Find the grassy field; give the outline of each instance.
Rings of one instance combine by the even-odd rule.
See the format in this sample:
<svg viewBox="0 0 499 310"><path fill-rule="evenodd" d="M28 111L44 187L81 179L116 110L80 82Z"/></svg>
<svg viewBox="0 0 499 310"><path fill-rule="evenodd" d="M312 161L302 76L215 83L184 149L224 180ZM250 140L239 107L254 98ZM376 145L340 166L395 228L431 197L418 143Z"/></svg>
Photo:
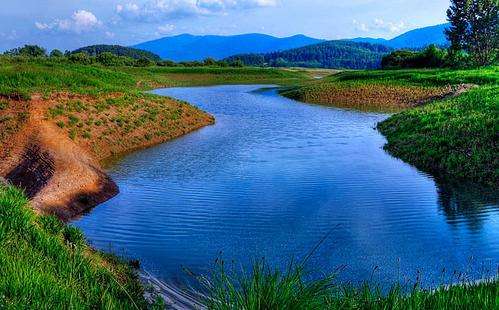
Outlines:
<svg viewBox="0 0 499 310"><path fill-rule="evenodd" d="M203 67L199 68L137 67L107 67L96 65L84 65L46 59L29 59L4 57L0 56L0 96L9 97L22 97L27 98L34 93L47 94L64 91L81 94L97 94L113 92L128 92L148 90L161 87L209 85L222 84L237 84L241 83L250 84L274 84L285 85L296 84L309 78L305 71L255 68L233 68Z"/></svg>
<svg viewBox="0 0 499 310"><path fill-rule="evenodd" d="M388 143L386 148L390 153L443 180L466 181L495 187L499 186L499 145L496 140L499 129L499 66L473 70L411 70L377 71L354 71L337 74L320 81L309 82L299 87L294 87L283 92L283 95L307 102L370 109L390 110L400 108L413 108L394 115L386 121L379 124L379 130L387 137ZM465 89L471 89L462 95L458 93ZM336 105L336 99L341 101Z"/></svg>
<svg viewBox="0 0 499 310"><path fill-rule="evenodd" d="M81 309L85 308L102 309L142 309L148 307L143 295L144 290L141 286L135 271L124 262L114 256L98 252L87 246L82 233L72 226L67 226L54 217L36 215L32 209L28 207L28 201L20 191L11 187L0 185L0 309Z"/></svg>
<svg viewBox="0 0 499 310"><path fill-rule="evenodd" d="M249 310L272 309L393 309L497 309L499 305L499 283L498 279L478 284L462 284L449 287L443 287L433 290L423 290L416 285L409 288L396 285L387 293L383 293L380 289L366 284L359 288L335 284L335 276L325 277L315 281L305 281L306 273L302 265L289 267L285 272L270 269L263 261L255 263L251 272L242 275L237 272L227 271L222 262L218 267L215 273L209 276L198 279L207 291L205 302L209 309L244 309Z"/></svg>
<svg viewBox="0 0 499 310"><path fill-rule="evenodd" d="M33 106L44 108L46 118L57 125L65 134L92 153L96 158L101 159L165 141L214 122L210 116L185 102L145 93L144 91L162 87L226 84L274 84L285 85L296 84L310 78L306 71L251 68L225 68L213 67L190 68L146 67L107 67L99 65L87 65L70 63L66 60L14 58L0 56L0 141L5 140L17 131L33 112ZM37 104L25 104L33 97Z"/></svg>

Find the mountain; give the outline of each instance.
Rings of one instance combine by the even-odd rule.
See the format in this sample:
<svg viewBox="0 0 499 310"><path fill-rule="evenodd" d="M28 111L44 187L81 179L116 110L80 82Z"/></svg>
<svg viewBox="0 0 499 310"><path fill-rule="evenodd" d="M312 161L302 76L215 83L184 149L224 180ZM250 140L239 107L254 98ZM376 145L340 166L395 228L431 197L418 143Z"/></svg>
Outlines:
<svg viewBox="0 0 499 310"><path fill-rule="evenodd" d="M317 43L325 41L312 38L302 35L296 35L291 37L279 38L262 34L249 34L230 36L219 36L213 35L199 36L184 34L179 36L168 37L135 45L134 48L145 50L159 55L161 58L176 61L186 61L203 60L209 57L219 60L236 54L249 53L264 53L290 49Z"/></svg>
<svg viewBox="0 0 499 310"><path fill-rule="evenodd" d="M120 56L125 56L136 59L145 58L150 60L155 61L161 60L159 56L151 52L139 49L127 47L116 45L94 45L80 48L72 52L73 53L85 52L91 56L97 56L102 53L109 52L115 55Z"/></svg>
<svg viewBox="0 0 499 310"><path fill-rule="evenodd" d="M449 27L449 24L442 24L439 25L421 28L409 31L390 40L381 39L363 38L357 38L350 40L356 42L364 42L381 44L397 49L404 48L408 48L417 49L425 47L431 44L435 44L441 46L449 45L444 33L444 30Z"/></svg>
<svg viewBox="0 0 499 310"><path fill-rule="evenodd" d="M240 60L246 65L257 66L261 66L265 65L277 67L307 67L353 69L372 69L380 67L382 57L390 53L392 49L383 45L360 42L355 42L342 40L336 41L329 41L321 43L284 51L262 54L243 54L230 57L226 59L229 62Z"/></svg>

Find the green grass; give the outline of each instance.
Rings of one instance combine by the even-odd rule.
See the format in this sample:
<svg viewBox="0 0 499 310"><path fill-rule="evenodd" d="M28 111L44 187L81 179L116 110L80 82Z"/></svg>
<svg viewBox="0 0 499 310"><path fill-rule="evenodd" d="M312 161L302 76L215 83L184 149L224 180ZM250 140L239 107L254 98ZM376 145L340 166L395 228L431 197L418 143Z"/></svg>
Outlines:
<svg viewBox="0 0 499 310"><path fill-rule="evenodd" d="M443 181L476 183L497 188L499 184L499 147L497 134L499 130L499 66L494 66L486 68L469 70L452 70L448 69L426 70L349 71L337 74L320 81L308 82L284 91L284 95L300 100L315 103L331 100L328 96L343 92L342 100L350 95L356 100L360 98L369 102L370 97L362 97L370 91L376 98L372 100L376 106L381 107L390 100L406 99L419 89L423 95L445 85L473 84L479 86L456 98L435 100L420 107L413 108L394 115L377 127L386 136L388 143L385 147L390 153L426 172L430 173ZM409 88L408 92L403 92L404 88Z"/></svg>
<svg viewBox="0 0 499 310"><path fill-rule="evenodd" d="M28 206L28 202L23 193L14 188L0 185L0 309L82 309L86 308L103 309L141 309L149 307L143 296L143 291L136 273L125 263L116 257L94 251L87 246L83 235L78 229L64 224L54 217L36 215Z"/></svg>
<svg viewBox="0 0 499 310"><path fill-rule="evenodd" d="M295 84L309 78L306 73L286 70L255 68L186 68L150 67L141 68L135 67L107 67L96 65L84 65L47 59L37 59L15 58L0 56L0 96L4 96L28 98L33 93L45 93L67 91L74 93L97 94L104 92L127 92L148 90L159 87L211 85L218 84L237 84L241 83L252 84L265 84L274 83L282 85Z"/></svg>
<svg viewBox="0 0 499 310"><path fill-rule="evenodd" d="M368 83L394 84L399 85L427 86L431 87L461 84L492 85L499 85L499 66L492 66L486 68L462 70L446 69L419 69L397 70L376 70L354 71L346 71L329 77L323 82L345 82Z"/></svg>
<svg viewBox="0 0 499 310"><path fill-rule="evenodd" d="M498 141L499 123L499 87L490 86L472 90L456 98L436 102L422 107L409 110L393 116L379 125L379 130L387 137L388 143L385 148L392 154L414 165L420 169L443 179L464 180L493 186L497 189L499 185L499 145Z"/></svg>
<svg viewBox="0 0 499 310"><path fill-rule="evenodd" d="M408 290L400 286L394 286L388 293L384 293L378 288L364 285L359 288L335 284L335 276L329 276L313 281L305 281L307 275L302 265L291 266L284 272L271 269L262 261L257 261L250 273L227 271L222 262L212 275L198 279L207 292L204 302L209 309L227 310L292 309L300 310L307 309L453 309L499 309L499 280L474 285L464 284L432 290L425 290L416 285L411 288L409 293L404 293Z"/></svg>

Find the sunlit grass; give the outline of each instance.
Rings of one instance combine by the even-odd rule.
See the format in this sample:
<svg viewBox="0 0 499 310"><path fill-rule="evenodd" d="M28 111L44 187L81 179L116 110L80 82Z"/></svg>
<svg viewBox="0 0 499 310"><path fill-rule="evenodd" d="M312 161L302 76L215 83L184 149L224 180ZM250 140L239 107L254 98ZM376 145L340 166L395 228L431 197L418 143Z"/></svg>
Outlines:
<svg viewBox="0 0 499 310"><path fill-rule="evenodd" d="M379 130L387 137L388 143L385 148L395 156L445 181L466 182L483 184L497 188L499 184L499 145L496 140L499 126L499 66L492 66L486 68L467 70L437 69L431 70L420 69L406 70L349 71L330 76L320 81L307 82L301 86L293 87L283 91L283 95L302 101L368 110L395 111L399 108L411 109L393 116L378 126ZM471 90L455 98L446 99L438 98L457 86L467 84Z"/></svg>
<svg viewBox="0 0 499 310"><path fill-rule="evenodd" d="M147 305L143 297L143 290L134 271L125 263L113 256L97 252L88 247L82 234L78 229L64 224L54 217L36 215L28 206L28 201L21 191L0 184L0 309L80 309L84 308L105 309L129 309L146 308Z"/></svg>
<svg viewBox="0 0 499 310"><path fill-rule="evenodd" d="M473 284L462 284L430 290L425 290L414 284L410 290L399 285L395 285L386 293L378 287L366 284L359 287L337 284L334 275L326 276L314 281L306 281L307 274L303 265L291 265L284 271L270 268L264 261L256 261L250 272L239 272L232 270L227 270L223 263L219 263L216 270L211 275L200 277L199 280L206 292L203 303L210 309L225 310L234 309L249 310L272 309L396 309L404 310L409 309L497 309L499 305L499 280L492 280L488 282Z"/></svg>

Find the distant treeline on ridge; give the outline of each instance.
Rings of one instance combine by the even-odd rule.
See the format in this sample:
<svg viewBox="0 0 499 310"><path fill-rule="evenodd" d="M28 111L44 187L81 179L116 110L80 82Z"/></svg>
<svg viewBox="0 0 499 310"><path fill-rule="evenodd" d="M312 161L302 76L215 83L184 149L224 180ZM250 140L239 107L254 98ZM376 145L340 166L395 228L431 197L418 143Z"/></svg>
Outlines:
<svg viewBox="0 0 499 310"><path fill-rule="evenodd" d="M244 65L251 66L290 67L306 67L348 69L375 69L380 67L382 58L394 50L384 45L367 43L338 40L339 41L330 41L289 50L262 54L244 54L232 56L225 59L228 62L241 61Z"/></svg>
<svg viewBox="0 0 499 310"><path fill-rule="evenodd" d="M129 57L135 59L139 59L143 58L148 59L152 61L160 61L161 59L159 56L151 52L134 48L126 47L118 45L93 45L91 46L83 47L76 50L72 52L74 54L82 52L86 53L90 56L98 56L103 53L110 53L117 56L122 56Z"/></svg>

